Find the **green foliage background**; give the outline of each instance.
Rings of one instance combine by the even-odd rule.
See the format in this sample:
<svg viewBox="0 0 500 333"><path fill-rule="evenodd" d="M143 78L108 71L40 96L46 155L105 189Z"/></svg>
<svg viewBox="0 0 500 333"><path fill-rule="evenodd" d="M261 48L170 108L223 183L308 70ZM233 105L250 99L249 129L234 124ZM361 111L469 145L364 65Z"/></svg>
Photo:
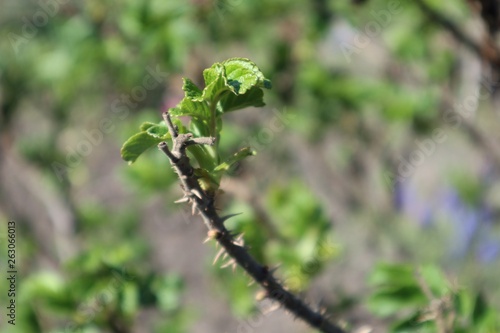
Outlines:
<svg viewBox="0 0 500 333"><path fill-rule="evenodd" d="M228 221L228 227L243 233L253 255L271 267L280 264L276 274L295 292L310 290L308 301L322 300L329 313L354 329L366 324L378 332L437 332L436 322L428 319L430 301L415 273L418 267L436 302L449 305L445 312L455 314L454 332L499 332L499 307L500 201L497 97L486 65L427 17L414 3L399 1L257 1L236 0L63 1L4 1L0 15L0 219L17 221L17 316L15 328L6 321L7 284L0 285L1 332L205 332L236 331L244 324L259 332L309 332L306 326L276 312L263 315L255 299L256 288L242 272L211 265L217 250L204 243L205 229L189 209L172 204L182 194L165 157L153 148L130 167L120 159L120 146L144 122L161 122L161 112L181 102L183 76L202 86L202 70L231 57L249 57L273 83L273 89L264 91L265 108L250 108L226 116L219 147L226 155L250 145L257 153L231 169L218 204L225 213L243 213ZM446 15L468 34L475 37L478 16L465 1L426 1L432 8ZM1 224L2 273L5 269L7 227ZM479 91L482 96L472 109L463 105ZM254 317L264 317L256 327L247 323ZM413 163L416 152L425 157Z"/></svg>

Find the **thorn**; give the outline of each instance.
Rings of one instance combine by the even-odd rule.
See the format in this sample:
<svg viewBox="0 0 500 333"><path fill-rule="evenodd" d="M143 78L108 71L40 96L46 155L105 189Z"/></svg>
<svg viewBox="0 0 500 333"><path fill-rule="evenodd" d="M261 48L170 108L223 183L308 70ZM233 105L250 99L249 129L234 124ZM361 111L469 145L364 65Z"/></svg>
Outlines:
<svg viewBox="0 0 500 333"><path fill-rule="evenodd" d="M244 242L243 237L244 233L242 233L235 237L234 241L233 239L233 244L242 247L244 246Z"/></svg>
<svg viewBox="0 0 500 333"><path fill-rule="evenodd" d="M197 204L194 200L193 202L192 205L192 215L195 215L196 210L197 206Z"/></svg>
<svg viewBox="0 0 500 333"><path fill-rule="evenodd" d="M268 294L266 290L260 290L256 293L255 298L257 301L261 301L268 297Z"/></svg>
<svg viewBox="0 0 500 333"><path fill-rule="evenodd" d="M200 199L203 199L202 194L196 189L191 189L191 193L195 195Z"/></svg>
<svg viewBox="0 0 500 333"><path fill-rule="evenodd" d="M190 198L188 197L184 197L180 199L179 199L173 202L176 203L185 203L189 202Z"/></svg>
<svg viewBox="0 0 500 333"><path fill-rule="evenodd" d="M249 284L248 282L247 286L251 286L255 284L255 280L252 278L251 277Z"/></svg>
<svg viewBox="0 0 500 333"><path fill-rule="evenodd" d="M220 268L223 269L235 264L236 264L234 260L235 259L230 259L230 260L221 266Z"/></svg>
<svg viewBox="0 0 500 333"><path fill-rule="evenodd" d="M225 249L220 249L218 253L216 255L213 262L213 265L215 265L215 264L221 256L224 252L225 254Z"/></svg>
<svg viewBox="0 0 500 333"><path fill-rule="evenodd" d="M279 309L280 307L281 306L277 304L273 304L275 305L272 305L265 309L261 311L262 313L262 314L266 315L271 313Z"/></svg>
<svg viewBox="0 0 500 333"><path fill-rule="evenodd" d="M223 217L220 217L220 223L224 224L226 220L227 220L232 217L242 214L243 213L237 213L235 214L230 214Z"/></svg>

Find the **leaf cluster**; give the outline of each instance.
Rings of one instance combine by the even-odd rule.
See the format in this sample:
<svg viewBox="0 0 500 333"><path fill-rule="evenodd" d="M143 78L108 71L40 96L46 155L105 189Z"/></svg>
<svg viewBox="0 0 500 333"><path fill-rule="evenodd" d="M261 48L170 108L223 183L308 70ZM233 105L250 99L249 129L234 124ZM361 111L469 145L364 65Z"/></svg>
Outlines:
<svg viewBox="0 0 500 333"><path fill-rule="evenodd" d="M218 149L222 128L222 115L226 113L249 107L261 107L265 105L263 99L263 88L270 89L272 85L253 62L244 58L232 58L220 63L216 63L203 72L205 86L202 90L191 79L183 78L183 89L185 96L177 106L168 110L180 133L190 133L195 137L216 137L216 144L212 146L192 146L187 149L198 164L197 174L200 178L200 183L205 190L217 190L222 175L230 169L232 165L246 157L256 154L248 146L222 160ZM147 122L140 125L140 132L136 133L126 141L121 149L121 153L124 160L133 163L144 151L171 137L167 127L163 122L158 124ZM185 126L183 122L184 117L189 117L189 123Z"/></svg>
<svg viewBox="0 0 500 333"><path fill-rule="evenodd" d="M483 294L470 289L460 288L452 285L439 268L431 265L421 267L417 272L411 265L401 264L379 264L371 275L370 281L375 289L368 300L367 304L371 311L380 316L397 318L393 323L390 331L395 333L410 332L454 332L464 333L469 332L498 332L500 328L500 323L494 309L487 301Z"/></svg>

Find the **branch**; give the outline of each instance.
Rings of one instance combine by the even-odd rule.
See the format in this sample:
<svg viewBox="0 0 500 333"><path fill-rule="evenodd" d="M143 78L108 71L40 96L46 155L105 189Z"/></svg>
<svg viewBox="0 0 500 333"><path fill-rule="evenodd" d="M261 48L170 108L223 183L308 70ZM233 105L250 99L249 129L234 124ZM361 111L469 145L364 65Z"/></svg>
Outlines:
<svg viewBox="0 0 500 333"><path fill-rule="evenodd" d="M426 0L415 0L415 2L424 14L432 21L450 32L454 38L463 44L479 57L480 59L485 60L490 64L495 71L500 71L500 53L491 40L487 40L486 45L481 45L476 42L466 34L450 19L443 14L433 8L424 1Z"/></svg>
<svg viewBox="0 0 500 333"><path fill-rule="evenodd" d="M179 134L171 120L167 111L163 116L171 135L173 143L171 151L166 142L161 142L158 146L167 156L175 171L178 175L184 191L184 197L177 202L188 202L192 204L193 212L198 211L208 229L208 239L214 239L230 257L229 265L238 265L242 268L258 283L264 288L266 297L276 301L293 314L315 328L325 333L344 333L345 331L332 323L321 313L313 310L301 300L287 290L276 279L269 268L258 263L248 252L244 245L241 237L234 237L224 225L224 221L233 215L220 217L215 208L213 195L202 191L186 153L186 147L195 144L211 144L215 143L215 138L192 138L192 134ZM220 258L220 253L216 258Z"/></svg>
<svg viewBox="0 0 500 333"><path fill-rule="evenodd" d="M427 298L430 304L429 306L429 310L431 318L435 320L438 333L452 333L453 319L454 315L452 312L449 317L447 314L450 308L449 303L450 299L442 299L436 298L431 289L423 277L419 269L415 274L418 283L422 291Z"/></svg>

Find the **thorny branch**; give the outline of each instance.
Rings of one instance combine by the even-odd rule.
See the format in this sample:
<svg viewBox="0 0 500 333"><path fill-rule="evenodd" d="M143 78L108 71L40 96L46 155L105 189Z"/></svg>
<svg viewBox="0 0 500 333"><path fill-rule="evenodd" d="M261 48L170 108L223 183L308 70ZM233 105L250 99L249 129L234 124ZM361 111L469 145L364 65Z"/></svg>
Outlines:
<svg viewBox="0 0 500 333"><path fill-rule="evenodd" d="M456 40L464 45L481 59L489 63L496 72L500 72L500 53L491 39L488 40L482 45L476 42L457 26L453 21L443 14L433 8L423 0L415 0L416 4L425 15L432 21L450 32Z"/></svg>
<svg viewBox="0 0 500 333"><path fill-rule="evenodd" d="M236 237L224 226L224 222L234 215L220 217L215 209L214 197L201 189L185 150L189 145L200 144L213 145L215 138L193 138L191 134L179 134L177 129L173 124L169 114L165 111L163 117L171 135L173 143L171 151L166 142L161 142L158 146L168 157L175 171L178 175L184 192L184 197L177 202L187 202L191 204L194 212L198 212L209 230L207 240L214 239L222 247L222 251L231 258L226 265L241 266L265 291L265 296L277 302L295 316L303 320L313 327L327 333L345 333L343 329L332 323L321 313L312 309L300 299L285 289L273 275L269 268L258 263L248 252L241 237ZM217 260L222 252L215 258Z"/></svg>

